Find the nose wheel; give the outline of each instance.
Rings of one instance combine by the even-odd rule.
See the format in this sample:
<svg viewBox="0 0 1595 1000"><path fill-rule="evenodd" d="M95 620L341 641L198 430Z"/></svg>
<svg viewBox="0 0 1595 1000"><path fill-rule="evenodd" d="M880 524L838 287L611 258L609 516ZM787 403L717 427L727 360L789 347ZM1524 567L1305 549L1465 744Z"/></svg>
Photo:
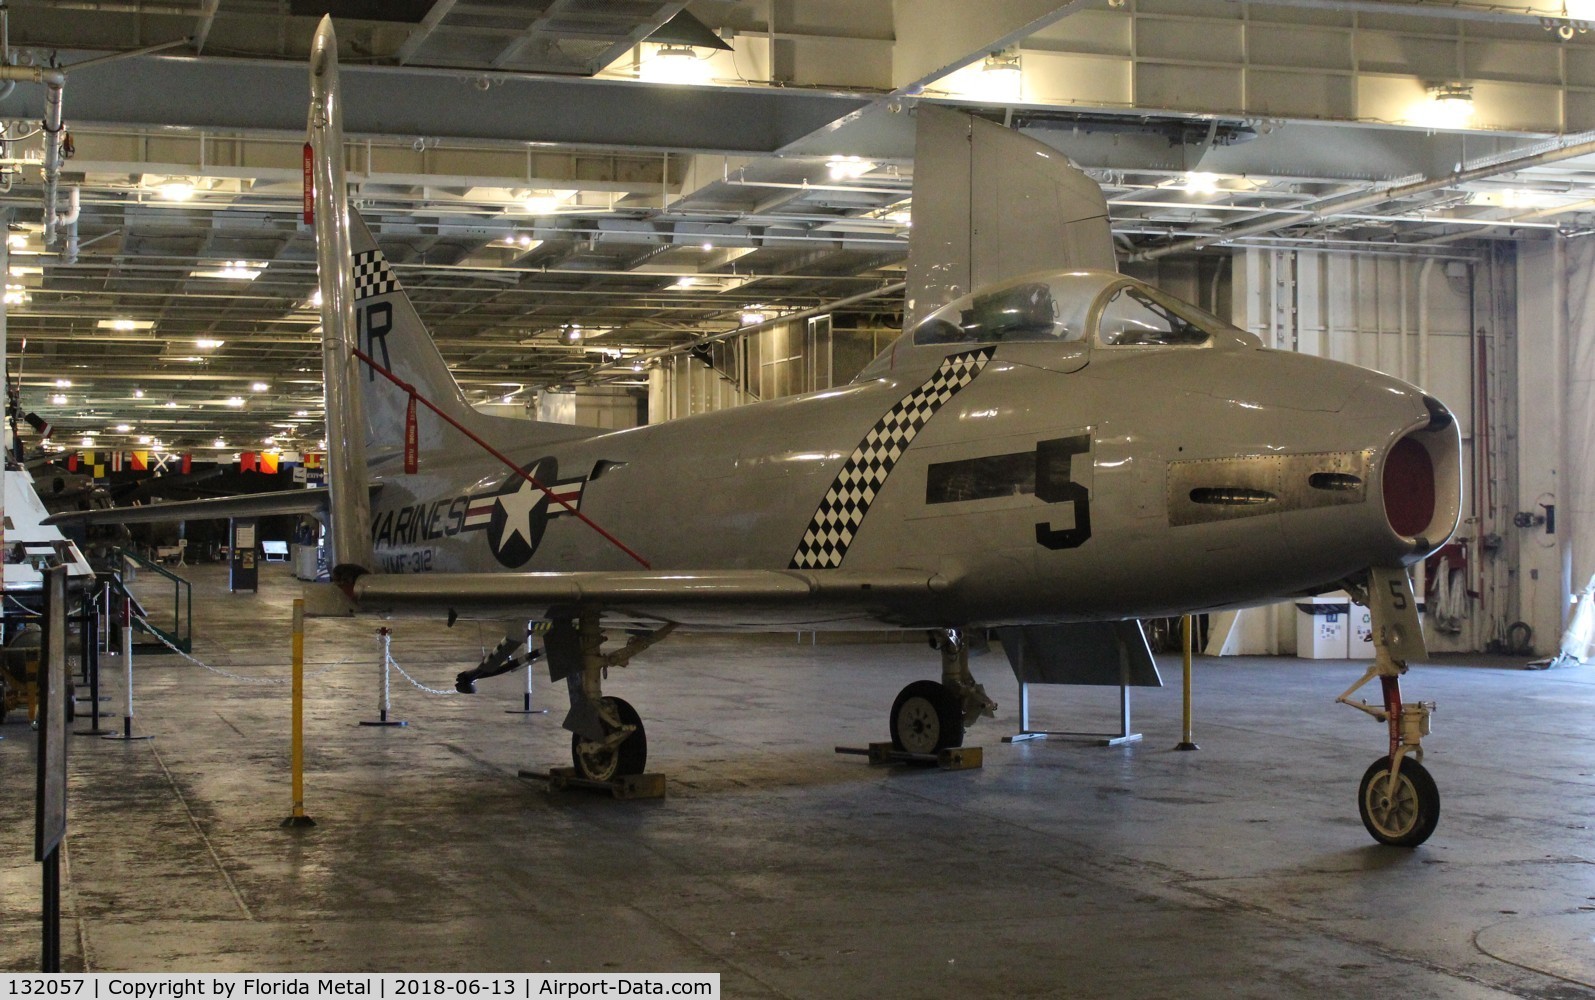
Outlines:
<svg viewBox="0 0 1595 1000"><path fill-rule="evenodd" d="M1364 826L1374 838L1384 844L1401 847L1415 847L1425 842L1435 829L1439 819L1440 799L1436 784L1426 769L1415 760L1405 758L1392 776L1391 757L1386 756L1372 764L1362 777L1358 794L1359 809Z"/></svg>

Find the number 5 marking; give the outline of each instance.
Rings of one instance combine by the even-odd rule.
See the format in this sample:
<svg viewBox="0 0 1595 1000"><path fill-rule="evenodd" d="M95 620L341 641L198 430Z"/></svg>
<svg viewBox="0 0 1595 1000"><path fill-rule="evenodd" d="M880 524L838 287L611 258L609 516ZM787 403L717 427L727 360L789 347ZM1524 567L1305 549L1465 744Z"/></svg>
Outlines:
<svg viewBox="0 0 1595 1000"><path fill-rule="evenodd" d="M1050 549L1059 550L1078 547L1091 537L1089 508L1090 490L1071 479L1072 456L1089 454L1091 447L1090 434L1082 434L1038 443L1036 451L1036 496L1045 503L1073 502L1074 527L1069 529L1052 529L1050 522L1040 522L1035 525L1037 543Z"/></svg>

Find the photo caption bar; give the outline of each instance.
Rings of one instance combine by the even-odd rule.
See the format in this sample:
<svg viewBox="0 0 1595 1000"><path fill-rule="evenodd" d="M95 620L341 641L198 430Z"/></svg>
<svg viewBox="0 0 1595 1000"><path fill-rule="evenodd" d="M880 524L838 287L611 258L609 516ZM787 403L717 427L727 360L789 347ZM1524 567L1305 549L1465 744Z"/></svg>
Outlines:
<svg viewBox="0 0 1595 1000"><path fill-rule="evenodd" d="M312 1000L357 997L391 1000L417 998L533 1000L540 998L631 997L687 997L720 1000L719 973L400 974L380 973L331 974L315 973L138 973L44 974L0 973L0 1000L16 998L74 998L80 1000L248 1000L291 997Z"/></svg>

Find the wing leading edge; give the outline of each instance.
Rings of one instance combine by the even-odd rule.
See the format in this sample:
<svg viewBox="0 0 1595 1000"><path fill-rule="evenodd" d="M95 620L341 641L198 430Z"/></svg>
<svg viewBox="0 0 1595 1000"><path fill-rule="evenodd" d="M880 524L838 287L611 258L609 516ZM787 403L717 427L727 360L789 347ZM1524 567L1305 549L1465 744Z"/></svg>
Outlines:
<svg viewBox="0 0 1595 1000"><path fill-rule="evenodd" d="M446 608L457 614L525 614L530 608L567 609L593 607L645 618L689 624L720 624L723 611L740 610L744 625L748 610L765 609L759 617L795 623L851 617L850 612L874 615L884 609L922 602L950 590L955 581L930 570L897 570L878 572L771 570L533 572L529 573L475 573L365 574L353 584L351 595L361 611L396 612Z"/></svg>
<svg viewBox="0 0 1595 1000"><path fill-rule="evenodd" d="M60 512L44 520L45 525L75 524L88 525L119 523L144 523L260 516L322 513L327 507L327 489L323 487L183 501L175 501L129 507L117 507L98 510Z"/></svg>

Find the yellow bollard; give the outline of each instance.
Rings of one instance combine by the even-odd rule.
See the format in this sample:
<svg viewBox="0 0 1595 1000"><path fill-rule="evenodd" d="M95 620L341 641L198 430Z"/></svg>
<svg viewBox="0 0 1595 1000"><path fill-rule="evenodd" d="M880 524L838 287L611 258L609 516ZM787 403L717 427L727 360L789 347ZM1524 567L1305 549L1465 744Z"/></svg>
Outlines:
<svg viewBox="0 0 1595 1000"><path fill-rule="evenodd" d="M1181 751L1194 751L1200 748L1194 743L1192 729L1192 679L1193 639L1193 617L1188 614L1182 617L1183 679L1183 739L1174 749Z"/></svg>
<svg viewBox="0 0 1595 1000"><path fill-rule="evenodd" d="M304 809L303 776L303 698L304 599L296 599L293 603L292 646L292 737L292 814L281 823L283 827L297 828L315 826L314 820L307 816Z"/></svg>

